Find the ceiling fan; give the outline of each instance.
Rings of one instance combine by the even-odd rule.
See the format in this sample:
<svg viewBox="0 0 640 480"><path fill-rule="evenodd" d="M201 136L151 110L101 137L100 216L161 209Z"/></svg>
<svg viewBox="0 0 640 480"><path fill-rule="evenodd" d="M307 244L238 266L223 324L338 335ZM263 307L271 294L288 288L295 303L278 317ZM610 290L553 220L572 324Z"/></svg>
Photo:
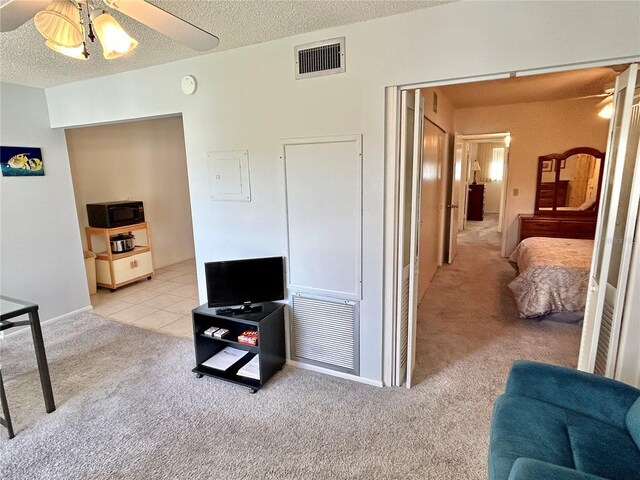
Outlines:
<svg viewBox="0 0 640 480"><path fill-rule="evenodd" d="M575 98L576 100L592 98L603 98L598 104L598 108L601 108L598 113L598 117L599 116L606 119L610 119L613 113L613 96L615 88L615 82L607 84L603 88L603 93L594 94L577 97Z"/></svg>
<svg viewBox="0 0 640 480"><path fill-rule="evenodd" d="M162 34L197 51L206 51L215 48L219 43L219 39L214 35L144 0L11 0L0 7L0 33L14 30L33 18L36 27L43 36L48 47L59 53L79 59L87 59L89 54L85 37L94 43L96 36L102 44L104 57L108 59L116 58L130 52L137 46L138 42L127 34L120 25L109 13L109 9L114 9L148 26Z"/></svg>

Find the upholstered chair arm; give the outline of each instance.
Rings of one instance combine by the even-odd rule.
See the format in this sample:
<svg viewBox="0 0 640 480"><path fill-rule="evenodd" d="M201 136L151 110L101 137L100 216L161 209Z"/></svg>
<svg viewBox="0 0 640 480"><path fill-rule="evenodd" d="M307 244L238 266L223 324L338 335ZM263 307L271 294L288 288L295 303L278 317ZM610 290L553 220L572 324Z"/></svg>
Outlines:
<svg viewBox="0 0 640 480"><path fill-rule="evenodd" d="M540 461L527 458L519 458L514 464L509 476L507 480L601 480L607 479L597 476Z"/></svg>
<svg viewBox="0 0 640 480"><path fill-rule="evenodd" d="M640 395L640 390L617 381L582 372L574 369L521 360L514 362L507 381L506 388L507 393L525 396L555 405L562 408L576 412L621 428L626 429L625 419L630 408Z"/></svg>

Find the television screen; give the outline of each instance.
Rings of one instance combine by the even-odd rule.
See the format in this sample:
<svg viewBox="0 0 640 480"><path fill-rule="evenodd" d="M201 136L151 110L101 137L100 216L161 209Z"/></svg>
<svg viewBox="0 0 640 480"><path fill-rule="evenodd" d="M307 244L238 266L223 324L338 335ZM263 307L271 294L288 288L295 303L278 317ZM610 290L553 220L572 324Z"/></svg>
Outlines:
<svg viewBox="0 0 640 480"><path fill-rule="evenodd" d="M208 304L210 308L215 307L241 305L251 303L280 300L284 299L284 282L283 257L271 257L265 258L212 262L205 263L205 273L207 289Z"/></svg>

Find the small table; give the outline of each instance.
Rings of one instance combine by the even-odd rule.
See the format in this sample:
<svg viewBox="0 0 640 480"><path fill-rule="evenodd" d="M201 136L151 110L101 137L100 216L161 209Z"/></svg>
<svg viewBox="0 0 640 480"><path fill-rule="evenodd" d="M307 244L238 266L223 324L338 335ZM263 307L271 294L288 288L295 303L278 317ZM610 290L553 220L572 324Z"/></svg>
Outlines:
<svg viewBox="0 0 640 480"><path fill-rule="evenodd" d="M29 325L31 329L35 352L45 404L46 412L50 413L55 410L55 406L47 360L42 335L38 311L38 305L28 302L0 295L0 332L18 326ZM28 320L9 320L28 313Z"/></svg>

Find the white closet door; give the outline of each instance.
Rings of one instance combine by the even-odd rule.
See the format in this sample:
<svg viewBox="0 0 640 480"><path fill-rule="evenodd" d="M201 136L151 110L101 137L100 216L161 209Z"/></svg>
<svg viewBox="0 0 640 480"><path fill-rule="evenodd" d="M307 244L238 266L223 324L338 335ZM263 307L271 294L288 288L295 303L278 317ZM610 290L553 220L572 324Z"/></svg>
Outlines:
<svg viewBox="0 0 640 480"><path fill-rule="evenodd" d="M362 142L360 134L331 137L321 137L283 140L282 155L284 161L286 194L289 285L290 291L314 294L349 300L361 300L362 244Z"/></svg>
<svg viewBox="0 0 640 480"><path fill-rule="evenodd" d="M411 389L415 365L417 332L417 309L419 301L418 291L419 269L419 243L420 221L421 189L421 178L423 151L424 121L424 102L420 90L415 90L414 119L415 130L413 150L413 192L411 206L411 237L410 241L411 251L409 297L408 345L407 366L407 376L406 387Z"/></svg>
<svg viewBox="0 0 640 480"><path fill-rule="evenodd" d="M418 245L420 190L420 172L422 149L422 129L423 101L419 90L403 91L401 95L401 126L399 227L398 256L400 265L398 279L399 302L397 306L396 359L395 385L399 386L403 384L410 388L415 361L418 267Z"/></svg>
<svg viewBox="0 0 640 480"><path fill-rule="evenodd" d="M585 370L613 378L616 363L619 335L625 318L630 318L630 312L624 311L628 277L640 196L640 163L638 159L638 147L640 136L640 80L637 75L637 65L634 64L617 79L614 97L614 113L611 123L609 142L605 164L602 201L600 207L594 255L591 269L590 288L587 299L580 366L585 368L584 359L588 359Z"/></svg>

